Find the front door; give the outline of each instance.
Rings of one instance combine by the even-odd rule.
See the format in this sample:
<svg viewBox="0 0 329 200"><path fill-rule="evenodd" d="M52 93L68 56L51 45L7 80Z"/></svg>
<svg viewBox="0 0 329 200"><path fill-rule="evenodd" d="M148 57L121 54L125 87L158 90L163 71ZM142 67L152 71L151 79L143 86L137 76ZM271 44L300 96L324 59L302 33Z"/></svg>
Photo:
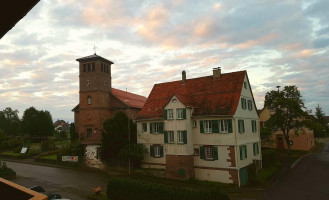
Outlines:
<svg viewBox="0 0 329 200"><path fill-rule="evenodd" d="M243 167L245 168L241 168L240 171L240 180L241 186L246 185L248 182L248 176L247 167Z"/></svg>
<svg viewBox="0 0 329 200"><path fill-rule="evenodd" d="M279 149L284 149L284 140L283 135L279 134L281 135L276 135L276 148Z"/></svg>

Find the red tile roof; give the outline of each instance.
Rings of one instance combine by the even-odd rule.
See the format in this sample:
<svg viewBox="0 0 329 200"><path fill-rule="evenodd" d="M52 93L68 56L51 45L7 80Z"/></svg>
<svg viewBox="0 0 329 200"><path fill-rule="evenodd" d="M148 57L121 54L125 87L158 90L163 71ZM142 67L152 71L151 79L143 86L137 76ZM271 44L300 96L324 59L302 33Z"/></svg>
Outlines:
<svg viewBox="0 0 329 200"><path fill-rule="evenodd" d="M234 115L238 105L245 76L247 75L247 71L236 72L223 74L218 78L213 78L213 76L209 76L191 79L187 79L184 84L183 81L177 81L158 84L155 84L143 108L138 114L137 119L163 119L163 112L164 108L172 97L175 95L186 107L194 107L195 109L192 116L203 115Z"/></svg>
<svg viewBox="0 0 329 200"><path fill-rule="evenodd" d="M112 94L115 96L120 100L127 105L128 105L128 103L125 101L127 100L129 101L129 106L132 107L138 108L142 108L145 103L147 98L143 96L138 95L131 93L123 91L118 89L112 88Z"/></svg>

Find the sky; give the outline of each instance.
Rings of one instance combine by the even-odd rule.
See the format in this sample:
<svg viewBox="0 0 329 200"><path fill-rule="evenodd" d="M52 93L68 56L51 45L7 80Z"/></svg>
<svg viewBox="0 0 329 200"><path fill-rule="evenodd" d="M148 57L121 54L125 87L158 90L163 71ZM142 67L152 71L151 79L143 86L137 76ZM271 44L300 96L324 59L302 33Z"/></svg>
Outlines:
<svg viewBox="0 0 329 200"><path fill-rule="evenodd" d="M166 0L161 1L103 0L42 0L0 40L0 110L9 107L18 110L20 118L26 109L32 106L39 110L49 110L54 120L63 119L73 123L73 109L79 102L79 78L77 58L94 54L94 45L97 54L114 62L112 66L112 87L142 95L147 97L156 83L180 80L182 70L186 70L187 78L193 78L212 75L212 67L222 67L222 74L246 69L258 109L262 109L266 92L274 90L276 86L296 85L300 90L307 108L314 111L319 103L325 113L329 116L329 21L329 0L287 0L283 1L271 0L218 1Z"/></svg>

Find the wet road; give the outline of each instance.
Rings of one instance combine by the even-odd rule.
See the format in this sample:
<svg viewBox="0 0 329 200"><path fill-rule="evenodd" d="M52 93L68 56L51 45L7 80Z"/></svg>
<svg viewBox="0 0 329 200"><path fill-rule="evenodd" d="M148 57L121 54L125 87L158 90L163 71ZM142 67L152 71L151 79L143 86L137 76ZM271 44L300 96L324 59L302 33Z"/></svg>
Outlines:
<svg viewBox="0 0 329 200"><path fill-rule="evenodd" d="M329 143L327 142L324 147L320 152L306 156L290 171L288 175L281 180L265 193L261 200L280 200L278 199L287 200L329 200Z"/></svg>
<svg viewBox="0 0 329 200"><path fill-rule="evenodd" d="M11 181L26 187L30 187L35 185L39 185L43 187L47 192L60 194L62 198L66 198L74 200L82 200L87 199L86 196L91 193L91 188L96 187L100 185L106 191L106 185L108 180L109 180L108 176L102 173L93 172L89 172L74 170L42 166L27 164L11 162L7 162L7 166L15 170L17 174L18 178Z"/></svg>

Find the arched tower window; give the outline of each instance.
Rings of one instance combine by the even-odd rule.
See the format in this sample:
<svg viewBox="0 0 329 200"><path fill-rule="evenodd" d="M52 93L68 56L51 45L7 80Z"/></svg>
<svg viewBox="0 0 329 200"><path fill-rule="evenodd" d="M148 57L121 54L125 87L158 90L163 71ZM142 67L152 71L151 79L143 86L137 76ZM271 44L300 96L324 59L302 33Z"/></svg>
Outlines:
<svg viewBox="0 0 329 200"><path fill-rule="evenodd" d="M90 105L92 100L91 96L88 96L87 100L87 104Z"/></svg>

